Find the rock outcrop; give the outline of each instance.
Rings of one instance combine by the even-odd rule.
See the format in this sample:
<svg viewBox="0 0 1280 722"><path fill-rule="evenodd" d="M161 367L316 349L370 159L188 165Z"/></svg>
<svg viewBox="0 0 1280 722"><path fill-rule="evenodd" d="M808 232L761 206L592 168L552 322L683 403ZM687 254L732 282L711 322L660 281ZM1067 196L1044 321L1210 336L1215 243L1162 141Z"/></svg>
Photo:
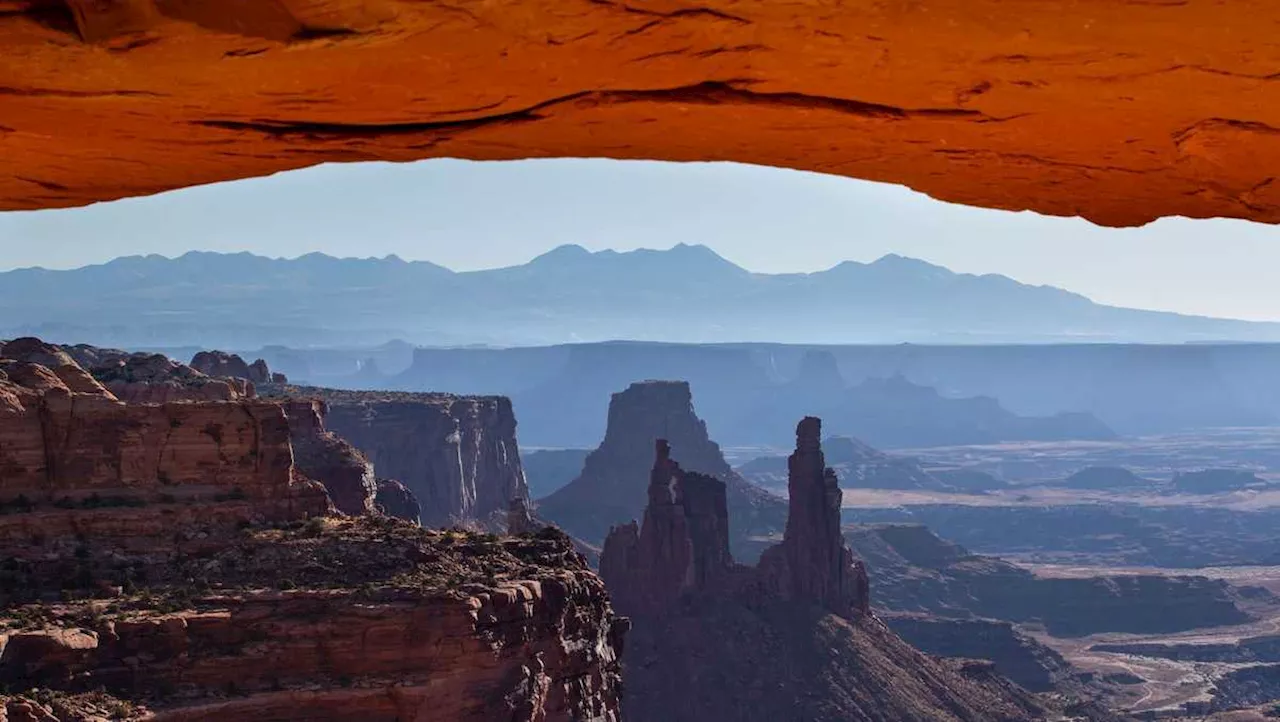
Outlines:
<svg viewBox="0 0 1280 722"><path fill-rule="evenodd" d="M222 3L215 0L19 0L6 2L0 34L0 86L6 90L0 211L74 205L345 160L407 161L431 156L493 160L551 156L741 162L794 168L902 184L949 202L1083 217L1105 225L1141 225L1162 216L1228 216L1280 223L1280 187L1270 180L1280 160L1280 91L1272 80L1280 57L1272 42L1280 8L1267 2L1103 2L971 0L946 4L856 3L806 4L705 0L696 4L537 1L466 5L400 0L307 0ZM66 157L93 157L93 163L66 163Z"/></svg>
<svg viewBox="0 0 1280 722"><path fill-rule="evenodd" d="M323 484L338 511L353 515L376 513L378 508L376 500L379 490L373 464L357 449L337 435L325 429L324 420L327 409L322 400L299 400L285 403L284 407L289 419L290 435L296 467L302 474Z"/></svg>
<svg viewBox="0 0 1280 722"><path fill-rule="evenodd" d="M515 417L509 400L503 397L483 397L420 393L365 392L288 386L273 390L271 395L286 398L321 399L328 405L325 427L358 448L382 476L399 480L414 494L420 504L422 524L432 527L503 522L510 499L528 496L517 447Z"/></svg>
<svg viewBox="0 0 1280 722"><path fill-rule="evenodd" d="M44 342L36 338L26 337L0 344L0 358L39 364L59 374L73 390L83 393L98 393L100 385L121 401L132 403L166 403L176 401L228 401L253 397L253 387L247 380L236 378L211 378L203 373L160 354L136 353L87 345L61 346Z"/></svg>
<svg viewBox="0 0 1280 722"><path fill-rule="evenodd" d="M627 719L641 721L802 719L811 722L1015 721L1044 719L1045 710L1030 696L995 675L929 658L903 642L866 609L866 578L841 539L838 522L838 486L822 462L817 419L806 419L800 426L792 467L792 491L785 540L763 554L759 568L735 565L729 553L726 484L712 477L682 470L665 440L657 441L643 522L615 526L606 540L600 563L601 574L619 611L632 617L624 658Z"/></svg>
<svg viewBox="0 0 1280 722"><path fill-rule="evenodd" d="M628 614L659 614L672 608L681 596L715 588L734 568L729 548L728 517L724 483L713 477L683 470L672 458L668 441L661 439L656 442L656 459L652 468L642 527L633 522L613 528L606 539L600 561L600 570L620 610Z"/></svg>
<svg viewBox="0 0 1280 722"><path fill-rule="evenodd" d="M329 722L371 720L618 722L620 681L617 656L627 624L613 615L603 586L566 539L557 533L500 542L453 532L431 532L403 522L369 516L278 528L248 528L232 543L204 554L180 557L168 565L146 566L147 578L109 600L96 600L67 589L69 600L0 610L0 683L13 692L35 687L74 695L101 689L130 704L134 716L191 722L237 719L301 719ZM81 564L85 579L107 586L129 583L109 564ZM76 719L59 715L42 721Z"/></svg>
<svg viewBox="0 0 1280 722"><path fill-rule="evenodd" d="M295 473L286 416L279 404L257 401L218 403L124 404L103 390L96 393L74 390L52 371L35 363L2 361L0 385L0 504L19 513L0 515L0 552L10 555L56 554L78 545L77 539L94 539L95 554L117 549L142 552L181 547L187 536L204 539L233 531L242 522L297 519L326 512L330 505L322 488ZM23 590L16 587L0 589L0 598Z"/></svg>
<svg viewBox="0 0 1280 722"><path fill-rule="evenodd" d="M414 523L419 523L421 508L416 498L406 486L397 480L389 479L377 479L377 492L375 498L375 504L382 514Z"/></svg>
<svg viewBox="0 0 1280 722"><path fill-rule="evenodd" d="M165 403L179 401L230 401L255 397L254 388L248 380L237 378L213 378L163 355L139 353L99 357L94 366L86 366L94 376L123 401L131 403Z"/></svg>
<svg viewBox="0 0 1280 722"><path fill-rule="evenodd" d="M273 375L265 361L259 358L250 364L236 354L215 350L197 352L189 365L209 377L242 379L257 384L272 383Z"/></svg>
<svg viewBox="0 0 1280 722"><path fill-rule="evenodd" d="M652 468L653 445L657 439L666 439L677 452L683 469L718 478L724 483L730 523L730 540L735 556L752 557L748 538L781 532L785 522L786 502L744 480L728 466L718 445L709 438L706 426L695 414L689 385L685 382L651 381L632 384L624 391L613 395L609 408L606 435L599 447L587 456L582 472L575 480L538 502L538 514L574 535L591 543L601 543L613 525L642 516L649 500L650 475L644 470Z"/></svg>

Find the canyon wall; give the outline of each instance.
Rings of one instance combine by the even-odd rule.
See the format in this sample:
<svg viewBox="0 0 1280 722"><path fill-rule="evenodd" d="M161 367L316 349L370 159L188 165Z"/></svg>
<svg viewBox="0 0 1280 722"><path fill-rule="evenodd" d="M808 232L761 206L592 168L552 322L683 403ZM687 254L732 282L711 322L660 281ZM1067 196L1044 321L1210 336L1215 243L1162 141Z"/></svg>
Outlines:
<svg viewBox="0 0 1280 722"><path fill-rule="evenodd" d="M376 498L380 488L374 473L374 467L361 452L339 436L326 430L324 421L327 408L322 400L298 400L284 403L284 407L289 420L290 435L296 467L302 474L323 484L338 511L354 515L375 513L378 509Z"/></svg>
<svg viewBox="0 0 1280 722"><path fill-rule="evenodd" d="M250 400L204 403L125 404L103 389L87 386L93 380L76 367L64 366L55 372L37 364L0 361L0 473L0 495L9 503L20 497L41 508L64 499L79 501L95 493L151 503L167 496L204 500L224 493L264 504L289 501L295 491L288 421L280 404Z"/></svg>
<svg viewBox="0 0 1280 722"><path fill-rule="evenodd" d="M419 501L423 525L438 527L474 523L489 525L503 520L511 498L528 496L516 440L516 422L510 401L504 397L454 396L449 394L356 392L288 386L290 395L323 399L330 409L325 420L327 428L355 446L372 462L380 475L401 481Z"/></svg>

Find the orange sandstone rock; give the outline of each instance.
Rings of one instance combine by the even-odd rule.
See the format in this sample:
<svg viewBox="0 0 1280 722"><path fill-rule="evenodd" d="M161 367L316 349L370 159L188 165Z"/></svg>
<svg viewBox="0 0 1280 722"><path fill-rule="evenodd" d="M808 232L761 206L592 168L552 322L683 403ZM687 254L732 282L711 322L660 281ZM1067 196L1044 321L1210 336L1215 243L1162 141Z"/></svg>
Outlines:
<svg viewBox="0 0 1280 722"><path fill-rule="evenodd" d="M975 0L785 3L758 0L519 0L428 2L409 0L115 0L6 0L0 3L0 210L66 206L339 161L456 157L488 160L557 156L742 161L901 183L951 202L1083 217L1109 225L1140 224L1165 215L1226 216L1280 222L1280 188L1272 170L1280 164L1280 50L1274 42L1280 7L1265 0L1154 2L1147 0Z"/></svg>

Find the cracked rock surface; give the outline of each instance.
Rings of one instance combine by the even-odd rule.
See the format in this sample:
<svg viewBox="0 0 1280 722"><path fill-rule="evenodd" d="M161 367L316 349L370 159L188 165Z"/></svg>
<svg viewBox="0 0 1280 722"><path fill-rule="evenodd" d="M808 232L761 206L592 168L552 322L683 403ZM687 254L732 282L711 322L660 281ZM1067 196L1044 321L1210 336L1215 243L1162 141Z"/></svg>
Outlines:
<svg viewBox="0 0 1280 722"><path fill-rule="evenodd" d="M1260 0L1084 0L1080 2L1008 0L780 3L761 0L452 0L263 0L251 3L216 0L0 0L0 210L68 206L338 161L455 157L488 160L560 156L743 161L905 184L950 202L1086 217L1107 225L1137 225L1165 215L1222 216L1280 222L1280 85L1279 6Z"/></svg>

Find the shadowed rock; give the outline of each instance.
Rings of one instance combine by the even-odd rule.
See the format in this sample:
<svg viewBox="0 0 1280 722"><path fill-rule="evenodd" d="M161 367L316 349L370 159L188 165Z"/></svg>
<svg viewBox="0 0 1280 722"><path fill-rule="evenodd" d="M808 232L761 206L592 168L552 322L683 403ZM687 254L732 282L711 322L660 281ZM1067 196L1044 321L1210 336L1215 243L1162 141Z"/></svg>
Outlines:
<svg viewBox="0 0 1280 722"><path fill-rule="evenodd" d="M653 468L653 445L657 439L665 439L677 450L683 470L717 478L724 487L725 502L729 511L729 538L736 555L746 556L747 537L781 532L786 502L741 478L727 464L718 445L710 439L704 422L695 414L688 382L649 381L630 385L625 391L612 395L606 435L599 447L588 455L578 478L539 502L538 514L575 536L595 544L603 540L612 526L641 517L652 498L652 480L644 471Z"/></svg>
<svg viewBox="0 0 1280 722"><path fill-rule="evenodd" d="M867 612L869 601L868 583L865 568L856 561L843 539L840 522L841 493L835 472L826 466L821 446L821 420L808 416L797 425L796 449L789 459L789 515L783 542L765 551L758 566L773 588L784 595L816 602L829 611L846 617Z"/></svg>

